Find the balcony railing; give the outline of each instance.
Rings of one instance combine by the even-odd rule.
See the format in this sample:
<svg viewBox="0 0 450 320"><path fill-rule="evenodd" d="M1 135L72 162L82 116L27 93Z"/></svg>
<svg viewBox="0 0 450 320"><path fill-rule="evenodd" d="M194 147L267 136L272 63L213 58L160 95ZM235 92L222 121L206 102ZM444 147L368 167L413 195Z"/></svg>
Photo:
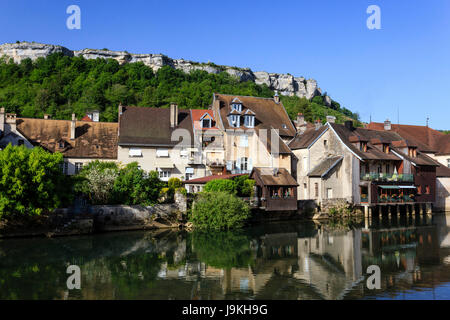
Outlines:
<svg viewBox="0 0 450 320"><path fill-rule="evenodd" d="M394 174L376 173L363 173L365 174L361 174L361 180L364 181L370 181L391 182L413 182L415 177L411 174L398 174L392 173Z"/></svg>
<svg viewBox="0 0 450 320"><path fill-rule="evenodd" d="M222 159L207 159L206 161L206 165L209 166L214 167L214 166L218 167L222 167L225 166L225 161Z"/></svg>
<svg viewBox="0 0 450 320"><path fill-rule="evenodd" d="M378 203L410 203L415 201L415 195L411 195L397 196L398 195L391 196L387 195L383 195L378 197Z"/></svg>

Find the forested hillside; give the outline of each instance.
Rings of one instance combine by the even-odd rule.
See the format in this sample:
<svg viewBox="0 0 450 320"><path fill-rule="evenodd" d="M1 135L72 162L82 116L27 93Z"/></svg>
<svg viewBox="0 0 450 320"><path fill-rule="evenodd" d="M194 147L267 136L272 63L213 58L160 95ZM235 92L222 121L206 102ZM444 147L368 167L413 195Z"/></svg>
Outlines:
<svg viewBox="0 0 450 320"><path fill-rule="evenodd" d="M86 110L101 110L101 121L117 121L117 108L118 104L154 107L168 107L170 102L176 102L182 108L206 108L211 104L213 92L264 97L271 97L275 94L265 85L258 85L251 81L242 82L226 73L210 74L205 71L196 70L188 74L165 65L155 73L151 68L139 62L120 65L117 61L110 59L87 60L81 57L70 57L57 53L44 58L40 58L33 62L29 59L24 60L18 65L4 57L0 59L0 106L5 107L7 112L14 112L23 117L34 117L41 118L46 113L57 119L69 119L74 111L79 119L84 115ZM300 112L304 113L307 120L312 121L319 118L324 120L326 115L335 115L338 122L342 122L349 117L358 120L358 115L341 106L333 100L331 108L324 105L323 96L316 96L310 101L304 98L282 96L282 101L292 119Z"/></svg>

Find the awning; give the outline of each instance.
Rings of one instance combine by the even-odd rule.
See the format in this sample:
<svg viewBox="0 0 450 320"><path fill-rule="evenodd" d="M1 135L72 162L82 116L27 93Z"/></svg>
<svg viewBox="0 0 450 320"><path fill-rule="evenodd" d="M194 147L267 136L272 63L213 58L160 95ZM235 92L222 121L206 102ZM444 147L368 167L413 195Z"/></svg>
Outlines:
<svg viewBox="0 0 450 320"><path fill-rule="evenodd" d="M379 187L383 189L414 189L417 187L413 186L406 186L390 185L380 185Z"/></svg>
<svg viewBox="0 0 450 320"><path fill-rule="evenodd" d="M160 168L174 168L174 165L171 159L169 158L158 158L156 162L155 167Z"/></svg>

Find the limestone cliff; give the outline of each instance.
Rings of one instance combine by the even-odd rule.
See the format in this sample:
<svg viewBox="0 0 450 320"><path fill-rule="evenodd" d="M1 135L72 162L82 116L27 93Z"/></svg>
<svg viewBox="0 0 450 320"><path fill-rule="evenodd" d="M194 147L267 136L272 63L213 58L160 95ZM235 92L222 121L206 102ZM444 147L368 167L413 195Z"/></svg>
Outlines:
<svg viewBox="0 0 450 320"><path fill-rule="evenodd" d="M321 90L314 79L306 79L302 77L295 77L289 74L270 73L263 71L254 72L248 68L241 68L226 66L220 66L209 63L201 63L180 59L173 59L161 54L131 54L125 51L116 51L93 49L85 49L77 51L73 51L62 46L27 42L19 42L21 43L7 44L0 45L0 56L6 56L11 58L17 63L27 58L34 60L40 57L45 57L53 53L60 52L68 56L81 56L86 59L109 58L117 60L120 64L137 62L141 62L150 67L155 71L166 65L187 72L198 69L213 73L226 72L231 75L236 77L242 81L253 81L258 84L266 84L271 90L277 90L281 94L291 96L305 97L309 99L321 94Z"/></svg>

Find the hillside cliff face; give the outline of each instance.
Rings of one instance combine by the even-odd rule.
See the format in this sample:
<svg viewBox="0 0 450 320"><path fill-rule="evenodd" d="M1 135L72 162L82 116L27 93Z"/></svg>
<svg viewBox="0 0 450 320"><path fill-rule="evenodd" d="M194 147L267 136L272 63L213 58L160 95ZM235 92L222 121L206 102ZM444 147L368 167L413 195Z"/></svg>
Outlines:
<svg viewBox="0 0 450 320"><path fill-rule="evenodd" d="M117 60L120 64L128 63L141 62L150 67L155 71L162 67L167 65L188 73L193 70L203 70L209 73L216 73L225 72L240 79L242 81L253 81L257 84L265 84L272 90L277 90L281 94L291 96L305 97L311 99L317 95L321 95L321 90L314 79L306 79L303 77L295 77L289 74L270 73L263 71L254 72L248 68L239 68L227 66L219 66L209 63L201 63L180 59L173 59L161 54L131 54L125 51L116 51L92 49L86 49L74 51L61 46L45 44L25 42L0 45L0 57L5 56L12 58L16 64L27 58L34 60L40 57L46 57L51 54L60 52L68 56L81 56L87 59L108 58Z"/></svg>

